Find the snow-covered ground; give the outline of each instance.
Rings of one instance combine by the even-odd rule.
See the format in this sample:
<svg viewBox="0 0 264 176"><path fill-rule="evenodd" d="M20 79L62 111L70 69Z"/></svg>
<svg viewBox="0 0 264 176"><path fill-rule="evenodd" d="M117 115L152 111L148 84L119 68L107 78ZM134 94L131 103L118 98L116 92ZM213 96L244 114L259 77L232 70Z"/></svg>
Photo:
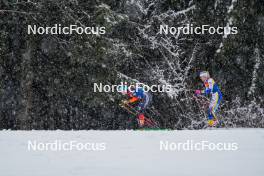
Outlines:
<svg viewBox="0 0 264 176"><path fill-rule="evenodd" d="M186 176L190 175L201 176L212 176L243 175L262 176L264 172L264 129L238 129L230 130L195 130L191 131L187 130L179 131L0 131L0 176L60 176L119 176L123 175L128 176L145 176L149 175L154 176ZM232 151L223 150L221 151L212 151L207 147L202 151L185 151L179 144L190 146L196 144L202 143L216 144L223 143L230 149L230 143ZM58 145L65 145L70 143L71 140L73 144L89 144L86 150L78 151L76 147L73 151L59 151ZM44 144L51 143L53 147L48 146L45 151L33 151L28 148L33 146L34 142L43 150ZM171 145L172 150L168 151L160 150L161 141ZM179 150L172 147L177 146Z"/></svg>

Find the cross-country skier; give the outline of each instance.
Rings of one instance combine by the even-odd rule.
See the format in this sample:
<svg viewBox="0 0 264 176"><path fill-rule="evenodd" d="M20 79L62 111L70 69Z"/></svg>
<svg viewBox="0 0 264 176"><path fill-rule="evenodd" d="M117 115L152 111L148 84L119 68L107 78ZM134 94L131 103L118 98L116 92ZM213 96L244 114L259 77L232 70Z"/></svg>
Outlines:
<svg viewBox="0 0 264 176"><path fill-rule="evenodd" d="M209 107L208 114L208 125L211 126L216 126L218 122L218 120L216 114L220 103L222 99L222 94L218 86L212 78L210 78L210 76L209 72L205 71L203 71L199 73L200 78L204 84L205 88L205 90L196 90L195 93L197 95L211 95Z"/></svg>
<svg viewBox="0 0 264 176"><path fill-rule="evenodd" d="M133 106L139 113L137 116L137 117L139 124L140 127L144 126L145 122L145 116L144 114L146 109L150 104L152 100L152 98L151 94L145 91L144 91L142 87L136 86L137 87L133 89L135 90L129 91L128 89L126 94L129 96L129 99L122 102L124 103Z"/></svg>

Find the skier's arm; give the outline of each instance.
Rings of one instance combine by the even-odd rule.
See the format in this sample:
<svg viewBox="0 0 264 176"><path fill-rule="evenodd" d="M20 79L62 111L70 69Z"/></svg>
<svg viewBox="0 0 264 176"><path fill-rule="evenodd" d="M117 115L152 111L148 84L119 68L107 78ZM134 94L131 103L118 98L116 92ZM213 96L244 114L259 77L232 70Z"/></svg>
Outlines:
<svg viewBox="0 0 264 176"><path fill-rule="evenodd" d="M135 102L139 101L139 98L132 96L131 98L127 100L125 100L121 101L125 104L131 103L135 103Z"/></svg>
<svg viewBox="0 0 264 176"><path fill-rule="evenodd" d="M131 103L132 103L136 102L140 99L136 97L133 97L129 99L128 102Z"/></svg>
<svg viewBox="0 0 264 176"><path fill-rule="evenodd" d="M207 95L211 93L211 89L205 88L207 89L201 90L201 94L203 95Z"/></svg>
<svg viewBox="0 0 264 176"><path fill-rule="evenodd" d="M129 103L133 103L139 100L139 98L138 97L134 95L134 93L129 91L128 89L125 94L129 97L128 100L123 100L122 102L126 104Z"/></svg>
<svg viewBox="0 0 264 176"><path fill-rule="evenodd" d="M195 90L195 95L201 95L205 96L209 94L211 92L206 89L204 90Z"/></svg>

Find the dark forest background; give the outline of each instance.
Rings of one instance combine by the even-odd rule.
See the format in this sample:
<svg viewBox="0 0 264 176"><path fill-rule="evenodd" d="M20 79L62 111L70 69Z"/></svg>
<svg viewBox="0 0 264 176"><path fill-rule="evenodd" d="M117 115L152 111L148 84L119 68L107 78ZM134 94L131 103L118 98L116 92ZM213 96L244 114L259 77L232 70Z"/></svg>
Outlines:
<svg viewBox="0 0 264 176"><path fill-rule="evenodd" d="M120 100L124 98L120 93L93 93L93 83L116 84L122 81L131 81L135 80L148 84L168 84L172 86L174 91L170 94L162 93L153 93L153 102L148 113L159 123L162 128L181 129L198 129L204 127L206 119L206 113L199 103L193 99L193 90L202 87L197 74L200 70L208 70L221 88L224 98L220 113L228 127L264 127L264 2L260 0L214 0L210 1L188 0L63 0L30 0L26 1L12 0L0 0L0 129L46 129L130 129L137 128L134 118L118 106ZM191 23L198 26L205 24L213 26L238 26L238 35L162 35L157 33L159 25L182 26ZM81 26L106 26L106 35L27 35L27 24L43 26L52 26L57 23L66 26L73 24Z"/></svg>

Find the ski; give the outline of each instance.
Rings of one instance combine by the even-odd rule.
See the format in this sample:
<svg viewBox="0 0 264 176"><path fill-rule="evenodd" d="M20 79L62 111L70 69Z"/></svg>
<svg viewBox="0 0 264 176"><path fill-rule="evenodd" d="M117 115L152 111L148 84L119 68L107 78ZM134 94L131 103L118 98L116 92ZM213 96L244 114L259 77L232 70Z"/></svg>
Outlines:
<svg viewBox="0 0 264 176"><path fill-rule="evenodd" d="M140 113L139 111L135 110L133 106L123 103L120 103L119 106L126 110L128 112L137 117ZM149 116L145 118L145 121L147 125L153 128L159 128L158 124L150 117Z"/></svg>

